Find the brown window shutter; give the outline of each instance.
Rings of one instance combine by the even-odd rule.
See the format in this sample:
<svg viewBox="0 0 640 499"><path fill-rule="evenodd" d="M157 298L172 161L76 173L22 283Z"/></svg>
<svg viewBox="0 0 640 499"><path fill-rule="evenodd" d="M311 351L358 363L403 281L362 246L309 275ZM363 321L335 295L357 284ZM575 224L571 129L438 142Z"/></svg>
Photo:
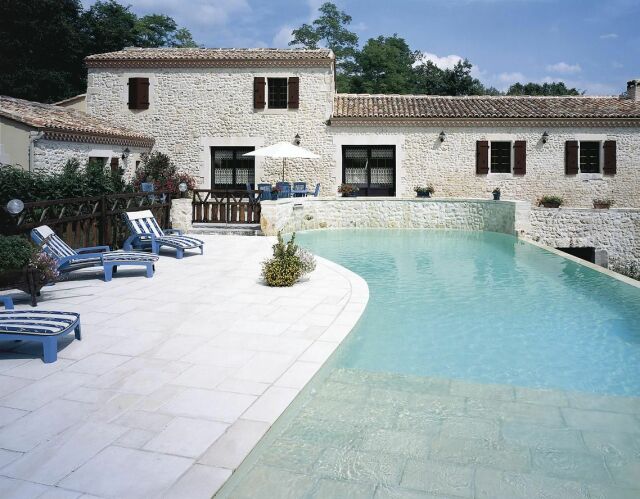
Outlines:
<svg viewBox="0 0 640 499"><path fill-rule="evenodd" d="M118 173L119 167L119 158L117 157L112 157L110 161L110 169L112 173Z"/></svg>
<svg viewBox="0 0 640 499"><path fill-rule="evenodd" d="M489 170L489 145L488 141L476 141L476 174L488 174Z"/></svg>
<svg viewBox="0 0 640 499"><path fill-rule="evenodd" d="M264 77L254 77L254 109L264 109L266 104L265 97L265 86L266 82Z"/></svg>
<svg viewBox="0 0 640 499"><path fill-rule="evenodd" d="M299 77L290 77L288 80L288 109L299 109Z"/></svg>
<svg viewBox="0 0 640 499"><path fill-rule="evenodd" d="M616 148L616 141L610 140L604 142L604 158L603 173L607 175L613 175L617 173Z"/></svg>
<svg viewBox="0 0 640 499"><path fill-rule="evenodd" d="M565 173L568 175L573 175L578 174L578 141L566 141L565 146Z"/></svg>
<svg viewBox="0 0 640 499"><path fill-rule="evenodd" d="M128 105L129 109L149 109L149 78L129 78L128 84L129 88L128 90L129 98Z"/></svg>
<svg viewBox="0 0 640 499"><path fill-rule="evenodd" d="M514 163L513 174L518 175L522 175L526 174L526 141L515 141L514 146Z"/></svg>

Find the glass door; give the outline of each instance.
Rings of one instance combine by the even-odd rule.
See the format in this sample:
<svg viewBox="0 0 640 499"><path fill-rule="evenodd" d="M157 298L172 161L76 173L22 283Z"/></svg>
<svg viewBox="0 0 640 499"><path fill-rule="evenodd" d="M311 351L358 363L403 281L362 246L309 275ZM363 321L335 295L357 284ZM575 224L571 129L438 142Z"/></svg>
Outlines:
<svg viewBox="0 0 640 499"><path fill-rule="evenodd" d="M357 185L360 189L358 194L362 196L395 196L395 187L396 181L395 146L343 146L343 183Z"/></svg>
<svg viewBox="0 0 640 499"><path fill-rule="evenodd" d="M211 185L211 189L246 189L247 181L254 187L255 177L255 158L243 156L246 153L253 151L254 147L211 147L211 162L212 166Z"/></svg>

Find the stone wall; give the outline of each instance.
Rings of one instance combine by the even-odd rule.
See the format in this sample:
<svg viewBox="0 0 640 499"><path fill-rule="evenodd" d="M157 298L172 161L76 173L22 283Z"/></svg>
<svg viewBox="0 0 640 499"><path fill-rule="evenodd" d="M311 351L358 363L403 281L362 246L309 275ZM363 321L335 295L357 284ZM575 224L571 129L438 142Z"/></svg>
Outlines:
<svg viewBox="0 0 640 499"><path fill-rule="evenodd" d="M181 230L186 233L192 229L192 198L179 198L177 199L172 199L171 210L170 214L171 228Z"/></svg>
<svg viewBox="0 0 640 499"><path fill-rule="evenodd" d="M108 167L110 158L114 157L118 157L120 161L120 166L124 167L126 176L131 176L135 168L135 162L146 149L130 147L130 156L125 160L120 159L125 146L114 146L110 145L46 140L42 139L35 142L33 155L34 161L33 171L48 173L60 173L68 160L75 158L79 160L81 165L85 165L90 157L97 157L106 158L106 164Z"/></svg>
<svg viewBox="0 0 640 499"><path fill-rule="evenodd" d="M303 230L327 228L436 228L501 232L514 235L516 229L516 206L521 203L510 201L497 201L458 199L417 199L369 198L336 198L332 199L292 198L262 203L261 227L265 235L274 235L279 231L289 232Z"/></svg>
<svg viewBox="0 0 640 499"><path fill-rule="evenodd" d="M585 209L560 209L532 208L530 215L530 228L525 231L525 235L543 244L554 247L593 247L597 250L606 250L609 261L609 267L614 270L622 270L632 264L640 265L640 209L611 209L607 210Z"/></svg>
<svg viewBox="0 0 640 499"><path fill-rule="evenodd" d="M326 132L326 121L331 117L334 87L332 67L324 68L273 68L242 69L227 68L140 70L114 69L89 69L87 103L88 113L112 123L153 136L156 140L155 149L169 154L179 168L201 177L201 187L211 188L211 146L248 146L259 147L281 141L293 142L295 135L300 134L302 146L321 155L321 159L288 161L286 175L287 179L305 181L312 185L319 181L325 187L335 185L331 139ZM253 110L253 80L255 76L272 77L300 77L299 110L275 109ZM127 106L127 85L129 77L148 77L150 81L149 110L130 110ZM282 160L257 158L256 163L256 180L270 182L281 180Z"/></svg>
<svg viewBox="0 0 640 499"><path fill-rule="evenodd" d="M618 207L640 207L640 128L538 128L476 127L454 128L402 127L357 127L333 126L328 129L334 143L335 175L342 175L341 144L383 144L396 145L397 196L413 196L413 187L433 184L437 196L454 197L488 198L495 187L501 188L503 198L523 200L533 204L543 195L561 195L567 205L573 207L592 207L594 198L613 199ZM564 155L566 140L615 140L617 144L617 175L590 174L565 175ZM503 173L475 174L477 140L504 141L526 140L526 174L521 176ZM541 137L546 130L550 137L546 144L542 144ZM445 142L440 142L439 133L444 130L446 134Z"/></svg>

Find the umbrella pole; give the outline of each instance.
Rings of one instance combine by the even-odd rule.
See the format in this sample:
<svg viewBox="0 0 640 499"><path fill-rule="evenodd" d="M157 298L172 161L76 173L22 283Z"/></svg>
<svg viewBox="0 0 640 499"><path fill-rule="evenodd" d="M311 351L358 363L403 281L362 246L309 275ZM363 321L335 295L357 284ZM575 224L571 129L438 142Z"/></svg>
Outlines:
<svg viewBox="0 0 640 499"><path fill-rule="evenodd" d="M286 158L283 158L282 171L282 182L286 181L285 180L285 164Z"/></svg>

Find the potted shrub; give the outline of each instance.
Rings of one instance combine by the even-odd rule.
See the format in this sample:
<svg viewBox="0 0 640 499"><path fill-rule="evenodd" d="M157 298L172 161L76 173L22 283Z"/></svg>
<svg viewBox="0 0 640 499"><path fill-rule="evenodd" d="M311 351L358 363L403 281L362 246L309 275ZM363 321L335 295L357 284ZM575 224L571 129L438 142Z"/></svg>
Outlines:
<svg viewBox="0 0 640 499"><path fill-rule="evenodd" d="M291 239L285 243L280 232L277 233L277 242L273 247L273 257L263 262L262 271L262 277L268 286L273 287L289 287L296 283L302 276L311 272L316 269L316 264L315 259L312 254L298 247L295 243L295 233L293 233Z"/></svg>
<svg viewBox="0 0 640 499"><path fill-rule="evenodd" d="M538 205L547 208L559 208L563 203L562 197L555 195L546 195L539 200Z"/></svg>
<svg viewBox="0 0 640 499"><path fill-rule="evenodd" d="M279 186L275 185L271 186L271 200L277 200L281 191L281 189Z"/></svg>
<svg viewBox="0 0 640 499"><path fill-rule="evenodd" d="M357 185L342 183L338 189L338 192L342 194L342 197L356 197L360 188Z"/></svg>
<svg viewBox="0 0 640 499"><path fill-rule="evenodd" d="M594 199L593 201L593 205L595 209L609 209L613 204L613 200L609 199Z"/></svg>
<svg viewBox="0 0 640 499"><path fill-rule="evenodd" d="M427 185L426 187L418 186L414 188L415 193L416 191L417 197L424 197L429 198L435 191L434 187L431 185Z"/></svg>
<svg viewBox="0 0 640 499"><path fill-rule="evenodd" d="M501 192L500 188L498 187L497 187L492 191L493 199L494 200L500 200Z"/></svg>
<svg viewBox="0 0 640 499"><path fill-rule="evenodd" d="M21 236L0 236L0 289L18 289L31 295L31 304L36 306L36 297L42 287L50 282L54 282L58 275L55 260L42 252L37 247Z"/></svg>

